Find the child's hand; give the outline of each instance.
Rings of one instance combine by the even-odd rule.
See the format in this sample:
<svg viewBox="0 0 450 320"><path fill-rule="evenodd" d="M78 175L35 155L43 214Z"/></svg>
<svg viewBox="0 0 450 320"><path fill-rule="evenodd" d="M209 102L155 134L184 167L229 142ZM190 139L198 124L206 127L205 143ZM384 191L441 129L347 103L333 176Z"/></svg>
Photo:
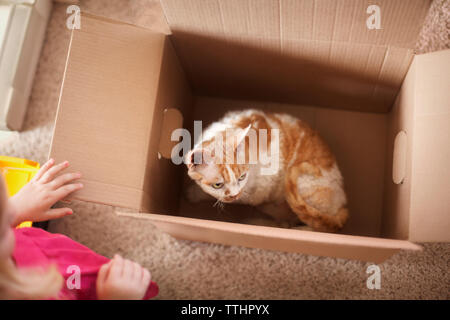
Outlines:
<svg viewBox="0 0 450 320"><path fill-rule="evenodd" d="M100 300L136 300L144 298L151 279L151 275L149 271L141 266L137 263L123 258L116 254L113 259L108 263L102 266L99 271L96 284L97 291L97 295Z"/></svg>
<svg viewBox="0 0 450 320"><path fill-rule="evenodd" d="M44 221L61 217L72 213L71 208L62 208L50 209L56 202L63 199L71 193L84 187L81 183L71 183L75 180L81 177L81 173L69 173L56 176L70 164L66 161L54 166L54 159L49 159L36 174L31 181L27 184L17 193L9 199L8 205L15 216L14 225L17 225L24 221L34 221L32 222Z"/></svg>

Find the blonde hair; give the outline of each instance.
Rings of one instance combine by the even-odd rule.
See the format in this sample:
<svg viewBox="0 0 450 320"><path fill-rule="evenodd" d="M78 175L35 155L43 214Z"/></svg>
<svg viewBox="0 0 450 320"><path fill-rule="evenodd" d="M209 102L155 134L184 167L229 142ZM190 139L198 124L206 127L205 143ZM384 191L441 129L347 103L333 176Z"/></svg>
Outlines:
<svg viewBox="0 0 450 320"><path fill-rule="evenodd" d="M63 278L54 264L45 269L37 267L36 268L18 269L11 258L8 259L0 259L0 299L37 299L60 298L58 295L63 285ZM5 218L6 204L7 200L6 187L2 174L0 172L0 221Z"/></svg>
<svg viewBox="0 0 450 320"><path fill-rule="evenodd" d="M15 266L13 260L0 260L0 299L38 299L61 298L58 296L63 284L63 278L54 264L47 269L45 270L39 268L19 269Z"/></svg>

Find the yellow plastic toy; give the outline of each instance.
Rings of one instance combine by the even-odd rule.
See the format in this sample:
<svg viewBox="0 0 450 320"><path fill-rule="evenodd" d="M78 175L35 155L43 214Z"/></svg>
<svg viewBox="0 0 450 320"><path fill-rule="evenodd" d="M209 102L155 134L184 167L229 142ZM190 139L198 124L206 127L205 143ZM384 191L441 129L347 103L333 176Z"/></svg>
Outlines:
<svg viewBox="0 0 450 320"><path fill-rule="evenodd" d="M6 182L8 195L12 196L18 192L22 187L30 181L40 168L40 164L36 162L30 160L12 157L4 156L0 156L0 170L3 174L5 178ZM27 221L20 224L17 228L26 227L31 227L33 222Z"/></svg>

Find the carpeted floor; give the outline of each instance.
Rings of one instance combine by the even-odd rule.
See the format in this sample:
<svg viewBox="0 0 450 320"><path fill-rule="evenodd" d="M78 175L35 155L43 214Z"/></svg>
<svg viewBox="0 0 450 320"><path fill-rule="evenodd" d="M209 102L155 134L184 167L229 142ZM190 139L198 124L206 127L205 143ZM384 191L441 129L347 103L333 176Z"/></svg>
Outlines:
<svg viewBox="0 0 450 320"><path fill-rule="evenodd" d="M366 268L370 264L354 261L310 256L176 240L153 227L149 222L116 216L112 207L80 202L75 202L71 205L75 212L73 216L53 221L50 226L51 231L65 234L108 257L118 252L125 257L139 262L150 269L154 279L160 286L160 299L365 299L450 299L450 285L449 266L450 260L450 244L424 244L424 251L419 253L401 252L381 265L381 290L369 290L366 286ZM0 154L29 158L43 163L47 159L70 32L65 28L66 5L56 3L49 23L45 42L36 75L23 133L11 133L0 138ZM80 2L83 10L149 27L162 18L151 14L155 5L154 0L92 0ZM417 44L417 52L422 53L449 48L450 1L435 0L432 4L429 14Z"/></svg>

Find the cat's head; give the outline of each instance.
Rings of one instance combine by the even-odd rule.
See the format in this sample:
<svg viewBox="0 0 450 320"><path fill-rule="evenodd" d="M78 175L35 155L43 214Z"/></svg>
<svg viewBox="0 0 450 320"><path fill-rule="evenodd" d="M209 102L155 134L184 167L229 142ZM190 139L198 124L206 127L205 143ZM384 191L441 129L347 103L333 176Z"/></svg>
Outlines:
<svg viewBox="0 0 450 320"><path fill-rule="evenodd" d="M218 149L215 145L217 137L206 143L201 147L197 147L190 151L186 156L185 163L188 168L188 174L202 189L206 193L223 202L232 202L238 200L241 195L244 188L248 181L250 173L249 170L250 167L247 161L238 161L238 153L243 151L245 138L250 126L245 129L240 129L236 130L230 135L222 140L223 142Z"/></svg>

